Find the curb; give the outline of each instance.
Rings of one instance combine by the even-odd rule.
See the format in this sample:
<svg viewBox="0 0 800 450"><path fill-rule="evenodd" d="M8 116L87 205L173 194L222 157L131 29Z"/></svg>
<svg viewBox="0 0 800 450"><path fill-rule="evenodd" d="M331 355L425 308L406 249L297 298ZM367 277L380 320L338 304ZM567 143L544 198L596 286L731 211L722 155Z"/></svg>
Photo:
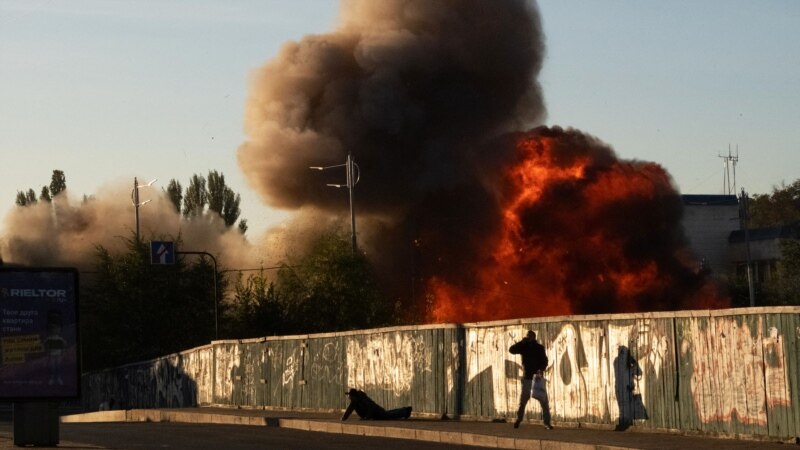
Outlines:
<svg viewBox="0 0 800 450"><path fill-rule="evenodd" d="M228 425L270 426L305 431L402 439L492 448L528 450L635 450L634 448L536 439L501 437L492 435L449 431L444 431L386 426L374 426L333 422L321 420L272 418L256 416L135 409L125 410L102 411L61 416L61 423L160 422L218 424Z"/></svg>

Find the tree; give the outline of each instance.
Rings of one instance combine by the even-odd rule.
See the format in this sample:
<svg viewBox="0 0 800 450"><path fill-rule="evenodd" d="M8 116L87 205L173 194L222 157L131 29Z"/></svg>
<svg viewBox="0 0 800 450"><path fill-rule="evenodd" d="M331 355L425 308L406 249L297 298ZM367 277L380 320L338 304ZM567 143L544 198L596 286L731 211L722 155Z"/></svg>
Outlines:
<svg viewBox="0 0 800 450"><path fill-rule="evenodd" d="M221 215L227 227L231 227L240 216L240 196L238 193L234 193L231 189L226 187L225 189L223 207Z"/></svg>
<svg viewBox="0 0 800 450"><path fill-rule="evenodd" d="M230 227L236 222L240 214L240 195L236 193L226 185L224 176L215 170L208 173L208 189L207 194L209 210L218 214L223 220L227 228Z"/></svg>
<svg viewBox="0 0 800 450"><path fill-rule="evenodd" d="M53 170L51 178L51 182L49 186L50 194L53 197L57 196L59 193L63 192L66 188L66 179L63 171L59 170Z"/></svg>
<svg viewBox="0 0 800 450"><path fill-rule="evenodd" d="M758 194L754 195L750 202L750 227L767 227L787 225L800 222L800 179L788 186L783 184L779 187L773 187L772 194Z"/></svg>
<svg viewBox="0 0 800 450"><path fill-rule="evenodd" d="M277 330L286 328L282 324L286 319L276 295L274 283L269 282L262 273L258 275L252 275L243 280L241 275L237 281L234 289L233 300L229 309L229 314L224 323L237 331L231 334L239 338L246 338L257 337L275 334Z"/></svg>
<svg viewBox="0 0 800 450"><path fill-rule="evenodd" d="M19 207L20 206L34 205L38 201L36 197L35 191L33 189L29 189L27 192L19 191L17 192L16 203Z"/></svg>
<svg viewBox="0 0 800 450"><path fill-rule="evenodd" d="M52 202L52 197L48 186L43 186L41 192L40 196L40 200L48 202Z"/></svg>
<svg viewBox="0 0 800 450"><path fill-rule="evenodd" d="M227 187L225 183L224 175L219 174L216 170L213 170L208 173L207 193L208 205L209 210L215 212L221 216L223 208L225 191Z"/></svg>
<svg viewBox="0 0 800 450"><path fill-rule="evenodd" d="M166 190L169 198L172 203L176 209L176 212L180 213L182 204L183 197L182 192L183 189L181 183L174 179L171 179L168 185Z"/></svg>
<svg viewBox="0 0 800 450"><path fill-rule="evenodd" d="M66 179L63 171L59 170L53 170L50 186L44 185L41 190L39 200L49 202L58 194L66 189ZM32 188L25 191L18 191L15 202L19 206L27 206L37 203L35 192Z"/></svg>
<svg viewBox="0 0 800 450"><path fill-rule="evenodd" d="M241 234L245 234L248 229L248 226L247 219L243 219L239 221L239 223L238 228Z"/></svg>
<svg viewBox="0 0 800 450"><path fill-rule="evenodd" d="M349 237L337 232L331 232L321 236L313 243L310 252L296 260L292 265L286 264L279 270L275 287L277 299L283 306L286 317L285 323L296 329L285 331L305 333L346 330L384 326L390 322L391 306L379 288L375 274L369 262L362 253L353 254Z"/></svg>
<svg viewBox="0 0 800 450"><path fill-rule="evenodd" d="M193 258L189 261L179 257L172 266L150 265L148 244L133 237L126 240L127 251L115 254L102 246L97 246L95 270L82 295L81 310L81 332L83 339L85 370L93 370L153 358L207 343L214 338L214 314L215 298L222 298L226 284L218 271L217 297L214 296L214 266L205 258ZM219 305L224 313L224 303Z"/></svg>
<svg viewBox="0 0 800 450"><path fill-rule="evenodd" d="M380 289L370 263L363 254L353 255L348 234L329 232L317 238L309 252L302 256L290 255L281 265L273 282L268 281L263 274L253 275L244 280L240 278L237 282L229 309L230 316L226 320L247 336L252 337L279 334L292 334L347 330L385 326L391 322L392 308Z"/></svg>
<svg viewBox="0 0 800 450"><path fill-rule="evenodd" d="M183 211L183 215L188 218L200 216L204 211L205 206L207 202L206 183L206 179L198 174L193 175L187 188L184 198Z"/></svg>
<svg viewBox="0 0 800 450"><path fill-rule="evenodd" d="M769 280L756 285L756 297L759 304L766 305L777 305L800 304L800 242L796 239L784 239L780 239L780 260L776 262L776 275ZM800 179L788 186L782 183L780 187L774 187L771 194L755 194L749 203L750 220L748 224L750 228L794 226L796 233L800 232ZM742 292L741 297L747 298L747 287L746 280L740 279L738 285L733 288L733 292Z"/></svg>

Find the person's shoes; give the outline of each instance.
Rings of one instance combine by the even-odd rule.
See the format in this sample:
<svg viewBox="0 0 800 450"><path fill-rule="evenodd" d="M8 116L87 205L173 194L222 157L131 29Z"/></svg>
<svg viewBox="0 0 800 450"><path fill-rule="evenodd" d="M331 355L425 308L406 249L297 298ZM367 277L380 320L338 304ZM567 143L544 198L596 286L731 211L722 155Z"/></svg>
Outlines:
<svg viewBox="0 0 800 450"><path fill-rule="evenodd" d="M514 428L516 429L519 428L521 421L522 420L516 420L514 424Z"/></svg>
<svg viewBox="0 0 800 450"><path fill-rule="evenodd" d="M406 408L406 412L404 418L406 419L410 418L412 410L412 407L410 406Z"/></svg>
<svg viewBox="0 0 800 450"><path fill-rule="evenodd" d="M549 424L546 424L544 425L545 429L550 430L554 429L553 428L553 426Z"/></svg>

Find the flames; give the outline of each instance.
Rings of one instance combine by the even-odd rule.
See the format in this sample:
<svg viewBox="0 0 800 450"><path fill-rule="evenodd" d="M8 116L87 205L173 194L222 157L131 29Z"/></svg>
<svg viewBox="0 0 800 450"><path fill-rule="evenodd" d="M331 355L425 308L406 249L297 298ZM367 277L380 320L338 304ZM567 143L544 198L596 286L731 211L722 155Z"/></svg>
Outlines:
<svg viewBox="0 0 800 450"><path fill-rule="evenodd" d="M667 172L655 163L619 160L611 149L594 138L577 131L542 127L517 136L514 142L514 160L500 180L498 206L502 218L495 234L487 236L480 267L464 270L470 277L445 279L435 276L426 283L433 302L429 319L434 322L459 322L555 315L670 310L681 308L722 307L727 302L697 270L688 253L680 224L681 212L680 198Z"/></svg>

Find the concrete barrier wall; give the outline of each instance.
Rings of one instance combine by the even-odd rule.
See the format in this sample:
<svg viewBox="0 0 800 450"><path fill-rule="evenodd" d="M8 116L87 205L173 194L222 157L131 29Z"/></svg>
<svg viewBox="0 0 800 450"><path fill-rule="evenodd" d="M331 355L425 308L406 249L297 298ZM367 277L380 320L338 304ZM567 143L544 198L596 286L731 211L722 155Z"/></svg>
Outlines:
<svg viewBox="0 0 800 450"><path fill-rule="evenodd" d="M400 327L340 333L265 338L239 341L222 341L158 359L87 374L83 378L84 405L89 411L113 397L115 408L181 407L205 404L304 410L340 411L346 407L345 389L359 387L386 408L413 405L415 413L484 419L513 418L517 406L522 369L519 358L508 353L508 347L532 328L546 348L550 363L546 374L553 420L602 427L629 426L730 435L749 435L785 438L800 436L800 384L798 378L800 354L800 307L783 307L616 315L555 317L454 325ZM528 418L541 419L541 412L536 401L528 406Z"/></svg>

